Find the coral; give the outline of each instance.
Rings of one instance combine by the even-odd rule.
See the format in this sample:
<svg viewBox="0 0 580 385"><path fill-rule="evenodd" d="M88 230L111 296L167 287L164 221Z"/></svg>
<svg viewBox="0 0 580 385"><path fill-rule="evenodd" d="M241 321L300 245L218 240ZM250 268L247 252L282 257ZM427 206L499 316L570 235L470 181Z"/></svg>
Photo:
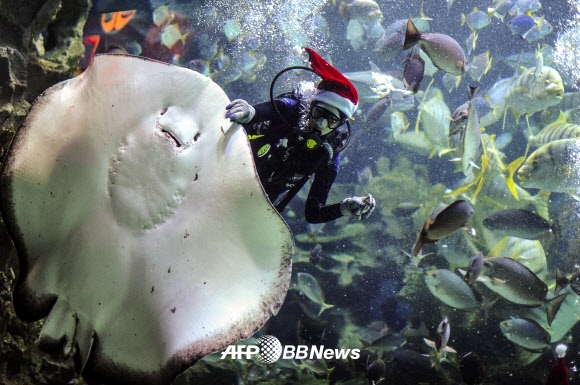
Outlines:
<svg viewBox="0 0 580 385"><path fill-rule="evenodd" d="M15 132L29 110L31 103L39 94L52 85L75 75L76 66L84 51L82 36L84 25L92 4L90 0L33 0L24 2L19 0L8 0L0 2L0 158L3 158ZM0 227L0 297L3 303L0 319L2 338L0 345L0 383L60 384L69 382L74 376L73 361L55 363L54 359L47 359L45 354L40 352L36 345L40 327L40 323L26 324L17 319L11 301L10 286L14 278L15 260L9 259L13 246L2 223Z"/></svg>

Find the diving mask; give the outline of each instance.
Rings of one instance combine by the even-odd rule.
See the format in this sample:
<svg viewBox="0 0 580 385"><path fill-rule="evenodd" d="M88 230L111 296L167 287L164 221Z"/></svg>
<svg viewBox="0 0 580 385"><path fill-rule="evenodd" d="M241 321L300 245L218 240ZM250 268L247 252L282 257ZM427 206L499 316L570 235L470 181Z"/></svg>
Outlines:
<svg viewBox="0 0 580 385"><path fill-rule="evenodd" d="M315 120L321 129L322 129L321 123L320 119L325 119L327 123L327 128L331 130L335 129L341 126L347 119L342 119L338 117L333 113L322 107L318 105L313 105L310 111L310 117Z"/></svg>

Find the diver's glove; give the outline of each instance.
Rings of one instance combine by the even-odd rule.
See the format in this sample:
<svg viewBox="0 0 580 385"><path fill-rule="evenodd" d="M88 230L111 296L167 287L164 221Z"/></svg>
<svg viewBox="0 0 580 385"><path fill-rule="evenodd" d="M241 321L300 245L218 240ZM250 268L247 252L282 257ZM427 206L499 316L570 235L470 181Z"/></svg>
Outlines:
<svg viewBox="0 0 580 385"><path fill-rule="evenodd" d="M255 109L249 104L245 100L239 99L234 100L226 106L226 118L228 118L232 121L242 124L250 122L253 118L255 114Z"/></svg>
<svg viewBox="0 0 580 385"><path fill-rule="evenodd" d="M370 194L366 197L350 197L346 198L342 201L340 206L341 212L344 216L348 215L357 217L360 220L364 220L371 214L375 207L376 202L374 198Z"/></svg>

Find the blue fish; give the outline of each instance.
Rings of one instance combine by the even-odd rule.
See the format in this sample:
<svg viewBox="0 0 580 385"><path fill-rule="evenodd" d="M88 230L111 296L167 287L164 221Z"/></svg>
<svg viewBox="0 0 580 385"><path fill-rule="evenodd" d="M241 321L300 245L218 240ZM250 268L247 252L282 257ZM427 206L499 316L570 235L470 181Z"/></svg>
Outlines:
<svg viewBox="0 0 580 385"><path fill-rule="evenodd" d="M508 23L508 26L513 33L519 35L522 39L526 39L527 34L534 28L536 27L536 22L534 18L528 14L521 14L511 19Z"/></svg>

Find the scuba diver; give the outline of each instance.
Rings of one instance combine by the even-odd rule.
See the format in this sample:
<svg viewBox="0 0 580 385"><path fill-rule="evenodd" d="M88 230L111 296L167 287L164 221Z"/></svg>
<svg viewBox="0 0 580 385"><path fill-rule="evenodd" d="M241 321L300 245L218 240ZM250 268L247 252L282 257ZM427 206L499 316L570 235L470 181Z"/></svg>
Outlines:
<svg viewBox="0 0 580 385"><path fill-rule="evenodd" d="M350 138L350 126L348 122L358 106L358 95L355 87L344 75L328 63L313 50L305 47L312 68L300 67L290 67L313 71L323 79L315 89L313 85L307 91L299 89L273 98L272 90L277 77L273 80L270 92L272 100L252 106L242 99L236 99L226 106L226 117L244 126L250 142L258 174L267 195L280 213L314 173L314 178L305 205L305 218L308 223L325 223L347 215L355 217L360 220L365 219L371 214L375 206L375 200L370 194L365 197L348 197L336 204L326 204L328 195L338 173L340 162L340 153L347 145Z"/></svg>

